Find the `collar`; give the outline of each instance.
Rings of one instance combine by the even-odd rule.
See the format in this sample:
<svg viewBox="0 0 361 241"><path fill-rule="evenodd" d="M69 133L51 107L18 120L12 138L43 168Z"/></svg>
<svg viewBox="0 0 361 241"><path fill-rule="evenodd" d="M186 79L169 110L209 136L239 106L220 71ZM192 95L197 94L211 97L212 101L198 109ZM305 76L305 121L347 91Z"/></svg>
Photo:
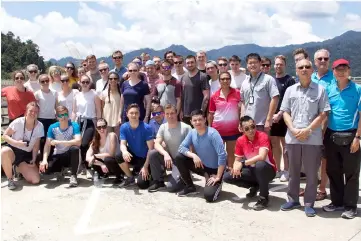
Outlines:
<svg viewBox="0 0 361 241"><path fill-rule="evenodd" d="M254 139L252 140L254 141L249 140L247 136L245 135L244 135L247 141L253 144L258 138L259 132L261 131L256 130Z"/></svg>
<svg viewBox="0 0 361 241"><path fill-rule="evenodd" d="M221 93L221 88L220 88L212 95L214 95L218 98L221 97L225 99L225 98L222 92ZM230 87L230 90L227 97L234 93L236 90L234 88Z"/></svg>
<svg viewBox="0 0 361 241"><path fill-rule="evenodd" d="M256 77L252 77L251 73L249 76L250 76L250 81L252 81L252 79L256 79L260 77L260 74L261 76L263 72L261 70L257 75Z"/></svg>
<svg viewBox="0 0 361 241"><path fill-rule="evenodd" d="M319 78L318 75L318 71L316 71L312 74L319 80L320 80L325 77L331 74L333 74L331 70L328 70L324 75Z"/></svg>
<svg viewBox="0 0 361 241"><path fill-rule="evenodd" d="M317 86L317 84L311 80L310 84L309 84L308 88L315 89ZM300 82L298 82L295 84L297 88L302 88L300 87L304 88L302 87Z"/></svg>

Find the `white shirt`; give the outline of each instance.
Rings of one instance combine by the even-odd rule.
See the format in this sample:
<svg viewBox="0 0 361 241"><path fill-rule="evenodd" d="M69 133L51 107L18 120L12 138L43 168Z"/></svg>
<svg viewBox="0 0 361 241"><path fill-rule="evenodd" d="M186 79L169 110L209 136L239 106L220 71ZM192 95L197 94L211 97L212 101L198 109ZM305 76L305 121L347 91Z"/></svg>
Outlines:
<svg viewBox="0 0 361 241"><path fill-rule="evenodd" d="M40 90L40 85L38 81L36 80L37 81L32 81L28 80L24 85L25 88L30 91L34 93L39 90Z"/></svg>
<svg viewBox="0 0 361 241"><path fill-rule="evenodd" d="M29 147L25 147L13 146L19 149L23 150L27 152L31 152L34 146L37 139L43 137L44 135L44 129L43 125L40 121L36 121L37 123L33 131L33 133L31 136L32 130L28 131L25 127L25 132L24 134L25 117L20 117L16 119L9 125L9 128L13 130L14 132L12 136L13 139L18 141L22 140L23 141L29 141Z"/></svg>
<svg viewBox="0 0 361 241"><path fill-rule="evenodd" d="M57 95L56 92L55 92L51 90L47 93L41 90L39 90L34 93L35 99L36 99L38 103L40 108L38 118L49 119L55 119L55 108Z"/></svg>
<svg viewBox="0 0 361 241"><path fill-rule="evenodd" d="M213 81L214 80L209 80L210 88L210 95L212 96L215 92L219 90L221 86L220 85L218 78L217 80Z"/></svg>
<svg viewBox="0 0 361 241"><path fill-rule="evenodd" d="M56 82L52 82L54 83L50 83L49 88L55 92L59 92L62 91L62 83Z"/></svg>
<svg viewBox="0 0 361 241"><path fill-rule="evenodd" d="M82 116L84 118L96 118L96 112L95 99L97 95L95 91L94 90L90 90L87 92L79 92L75 97L75 101L77 109L76 116L78 117Z"/></svg>
<svg viewBox="0 0 361 241"><path fill-rule="evenodd" d="M109 81L102 80L104 79L99 79L98 81L97 79L96 86L96 92L99 97L103 91L103 90L108 90L109 86L109 82L108 85L107 82ZM105 89L104 88L104 87L106 84L107 84L107 85Z"/></svg>
<svg viewBox="0 0 361 241"><path fill-rule="evenodd" d="M233 73L230 69L229 73L231 74L231 82L230 86L233 88L235 88L240 89L244 80L247 79L248 76L246 74L242 73L241 73L238 75L237 76L233 75Z"/></svg>
<svg viewBox="0 0 361 241"><path fill-rule="evenodd" d="M67 107L68 111L68 113L72 114L73 102L74 98L79 91L75 89L72 89L70 93L66 96L65 97L63 91L61 91L58 95L58 104L63 106Z"/></svg>
<svg viewBox="0 0 361 241"><path fill-rule="evenodd" d="M176 72L172 74L173 78L174 76L179 82L180 80L187 72L182 73L184 74L178 75Z"/></svg>

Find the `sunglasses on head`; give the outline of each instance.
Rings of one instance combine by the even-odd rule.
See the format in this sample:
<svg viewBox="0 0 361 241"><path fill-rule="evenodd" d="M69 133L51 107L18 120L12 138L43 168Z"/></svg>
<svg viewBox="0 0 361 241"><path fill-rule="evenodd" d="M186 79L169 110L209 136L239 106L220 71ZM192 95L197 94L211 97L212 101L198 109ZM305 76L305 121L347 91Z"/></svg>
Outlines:
<svg viewBox="0 0 361 241"><path fill-rule="evenodd" d="M90 84L90 82L88 81L82 81L81 84L86 85Z"/></svg>
<svg viewBox="0 0 361 241"><path fill-rule="evenodd" d="M251 130L253 130L257 127L255 125L251 125L251 126L244 127L244 131L247 132Z"/></svg>
<svg viewBox="0 0 361 241"><path fill-rule="evenodd" d="M120 56L114 56L113 59L122 59L124 57Z"/></svg>
<svg viewBox="0 0 361 241"><path fill-rule="evenodd" d="M97 126L96 128L97 130L106 129L107 127L107 125L100 125L102 126Z"/></svg>
<svg viewBox="0 0 361 241"><path fill-rule="evenodd" d="M326 62L330 59L327 57L321 57L317 58L318 60L319 61L325 60L324 61Z"/></svg>
<svg viewBox="0 0 361 241"><path fill-rule="evenodd" d="M63 118L63 117L67 118L69 116L68 113L64 113L62 114L57 114L58 119L59 118Z"/></svg>
<svg viewBox="0 0 361 241"><path fill-rule="evenodd" d="M227 66L227 63L221 63L217 65L225 67Z"/></svg>
<svg viewBox="0 0 361 241"><path fill-rule="evenodd" d="M40 84L50 83L49 82L49 80L47 79L45 80L38 81L40 82Z"/></svg>
<svg viewBox="0 0 361 241"><path fill-rule="evenodd" d="M174 64L182 64L184 62L182 61L175 61Z"/></svg>
<svg viewBox="0 0 361 241"><path fill-rule="evenodd" d="M28 71L30 74L36 74L37 72L37 70L32 70Z"/></svg>
<svg viewBox="0 0 361 241"><path fill-rule="evenodd" d="M134 70L136 69L132 70L128 70L128 72L132 73L133 72L138 72L138 70Z"/></svg>
<svg viewBox="0 0 361 241"><path fill-rule="evenodd" d="M300 71L301 70L305 68L306 69L311 69L311 65L306 65L297 67Z"/></svg>
<svg viewBox="0 0 361 241"><path fill-rule="evenodd" d="M24 77L15 77L15 80L24 80Z"/></svg>
<svg viewBox="0 0 361 241"><path fill-rule="evenodd" d="M262 64L262 67L270 67L270 64Z"/></svg>
<svg viewBox="0 0 361 241"><path fill-rule="evenodd" d="M152 117L158 116L162 114L164 112L160 111L158 112L152 112Z"/></svg>

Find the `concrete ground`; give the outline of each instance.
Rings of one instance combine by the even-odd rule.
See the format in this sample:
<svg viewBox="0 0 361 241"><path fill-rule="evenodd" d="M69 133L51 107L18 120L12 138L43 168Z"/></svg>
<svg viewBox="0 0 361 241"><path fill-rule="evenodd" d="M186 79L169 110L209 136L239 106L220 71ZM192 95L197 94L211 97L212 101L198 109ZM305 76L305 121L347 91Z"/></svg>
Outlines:
<svg viewBox="0 0 361 241"><path fill-rule="evenodd" d="M200 194L193 197L178 197L174 194L165 192L149 193L145 190L112 188L109 179L103 188L94 188L91 181L85 180L84 176L80 176L80 187L69 189L67 180L61 184L47 178L38 186L29 186L22 181L18 182L20 188L16 191L8 191L6 180L2 180L1 198L2 204L1 222L2 230L2 240L13 241L32 240L40 241L63 240L72 241L85 240L89 241L120 240L149 240L154 241L159 240L173 241L182 240L228 240L323 240L332 241L361 240L361 198L358 205L359 216L351 221L340 218L340 213L326 213L321 210L322 205L328 204L329 200L317 202L316 207L318 214L315 218L307 218L302 209L285 212L280 210L280 205L286 201L287 184L276 181L271 183L270 204L268 210L260 211L253 211L251 207L256 202L256 198L250 200L245 197L248 190L225 184L218 203L206 203ZM203 177L195 176L196 184L200 186L204 185Z"/></svg>

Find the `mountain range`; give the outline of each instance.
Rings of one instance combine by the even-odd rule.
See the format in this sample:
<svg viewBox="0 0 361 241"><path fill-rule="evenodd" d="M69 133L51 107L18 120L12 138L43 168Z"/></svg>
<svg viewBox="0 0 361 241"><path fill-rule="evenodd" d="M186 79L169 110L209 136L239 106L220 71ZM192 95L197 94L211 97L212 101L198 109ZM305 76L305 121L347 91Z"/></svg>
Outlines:
<svg viewBox="0 0 361 241"><path fill-rule="evenodd" d="M292 53L296 48L304 48L309 53L311 61L313 59L313 55L317 49L324 48L330 51L331 55L331 62L339 58L349 59L352 70L352 76L361 76L361 32L349 31L341 35L321 42L312 42L301 44L290 45L279 47L264 47L254 44L245 44L224 46L224 47L207 51L207 56L208 60L215 60L221 56L230 57L233 55L238 55L242 60L242 66L245 66L244 61L247 54L252 53L259 53L260 55L268 57L273 60L274 56L281 54L286 56L287 60L287 72L293 74L294 72L294 63ZM179 55L186 56L190 54L195 54L195 51L190 50L182 45L172 45L167 48L159 50L155 50L150 48L145 48L129 52L124 55L124 64L129 63L134 57L139 56L144 52L148 53L152 56L158 56L162 58L164 54L167 50L171 50L175 52ZM49 59L52 63L63 67L68 61L74 62L77 66L81 61L72 57L66 57L58 60L54 59ZM103 60L113 67L113 62L111 56L107 57L102 57L98 58L98 61Z"/></svg>

